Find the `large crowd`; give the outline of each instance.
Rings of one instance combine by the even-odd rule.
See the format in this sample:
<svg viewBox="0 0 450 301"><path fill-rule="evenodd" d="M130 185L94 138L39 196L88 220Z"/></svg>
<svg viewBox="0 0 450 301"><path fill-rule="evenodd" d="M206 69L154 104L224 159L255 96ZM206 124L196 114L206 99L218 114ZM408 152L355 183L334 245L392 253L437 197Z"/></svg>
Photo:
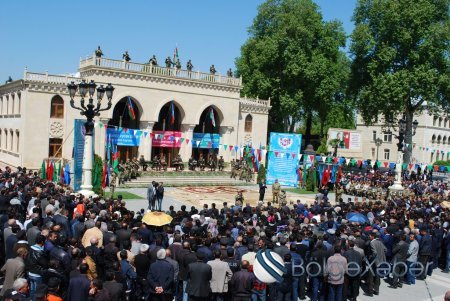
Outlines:
<svg viewBox="0 0 450 301"><path fill-rule="evenodd" d="M65 300L72 301L95 300L157 300L200 301L303 300L308 296L313 300L355 300L361 292L371 296L380 294L380 280L385 279L393 290L426 279L437 267L448 272L450 264L450 213L444 204L448 197L448 186L424 178L406 179L404 183L410 193L382 200L339 200L331 205L325 186L313 204L301 202L274 204L265 200L255 205L226 203L199 208L182 206L178 211L171 206L167 214L174 218L170 224L160 227L147 226L142 220L145 210L134 212L128 210L122 198L110 199L100 197L86 198L61 184L50 182L23 168L13 170L7 168L0 171L0 225L1 235L0 260L4 263L0 271L4 276L0 296L5 300ZM284 260L285 272L279 282L262 283L254 267L260 250L269 250ZM350 175L339 179L343 187L356 179ZM359 222L352 221L352 215L362 215L366 220ZM378 180L369 181L369 186L383 185Z"/></svg>

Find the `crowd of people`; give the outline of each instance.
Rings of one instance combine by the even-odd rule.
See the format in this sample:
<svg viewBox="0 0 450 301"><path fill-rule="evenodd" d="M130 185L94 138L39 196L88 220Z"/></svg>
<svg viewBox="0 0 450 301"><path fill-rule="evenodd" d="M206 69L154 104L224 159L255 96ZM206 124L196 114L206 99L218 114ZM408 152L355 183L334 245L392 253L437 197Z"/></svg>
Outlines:
<svg viewBox="0 0 450 301"><path fill-rule="evenodd" d="M419 180L404 183L412 190L413 195L396 197L383 201L357 201L329 203L326 188L312 205L301 202L273 204L264 200L253 206L247 203L227 204L187 208L183 205L178 211L171 206L166 213L173 217L172 223L162 227L151 227L141 221L145 211L131 212L119 194L116 200L99 197L87 198L58 183L50 182L23 168L13 170L7 168L0 171L0 221L1 239L0 258L4 263L1 269L4 277L0 296L5 300L67 300L71 301L96 300L161 300L196 301L303 300L308 296L313 300L356 300L361 291L370 296L379 295L381 278L387 279L393 289L425 279L438 267L448 272L450 261L449 209L442 205L442 199L448 199L448 186L442 186L442 191L414 189ZM281 280L273 283L261 283L254 268L260 250L272 252L282 259L286 269ZM367 222L351 222L350 214L361 214L367 218ZM382 273L376 268L384 265L393 267ZM150 192L157 194L157 183ZM425 180L427 187L436 185Z"/></svg>

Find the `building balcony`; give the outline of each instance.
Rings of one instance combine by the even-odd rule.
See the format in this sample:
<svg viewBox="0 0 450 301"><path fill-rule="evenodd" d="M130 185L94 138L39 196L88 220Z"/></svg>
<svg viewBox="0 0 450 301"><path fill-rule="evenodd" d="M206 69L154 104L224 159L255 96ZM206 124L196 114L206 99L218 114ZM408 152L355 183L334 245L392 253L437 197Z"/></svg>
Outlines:
<svg viewBox="0 0 450 301"><path fill-rule="evenodd" d="M148 63L146 64L131 62L127 62L123 60L116 60L105 58L100 58L93 56L80 60L79 70L81 72L96 68L137 73L137 74L150 75L161 77L189 80L235 87L241 88L242 82L242 78L237 78L197 71L190 71L181 69L161 67L162 66L154 66Z"/></svg>

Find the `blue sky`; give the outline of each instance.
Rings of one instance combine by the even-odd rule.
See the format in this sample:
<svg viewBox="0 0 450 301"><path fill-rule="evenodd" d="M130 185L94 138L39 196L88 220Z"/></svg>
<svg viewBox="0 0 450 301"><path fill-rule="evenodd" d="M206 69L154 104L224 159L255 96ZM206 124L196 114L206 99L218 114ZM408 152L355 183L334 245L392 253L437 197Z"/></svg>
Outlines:
<svg viewBox="0 0 450 301"><path fill-rule="evenodd" d="M154 53L161 65L168 55L172 56L175 46L178 46L180 58L184 68L187 59L191 59L196 70L208 72L210 64L215 64L217 71L223 75L230 66L234 69L235 58L239 56L241 46L248 37L247 30L257 13L257 7L264 1L260 0L197 0L185 1L177 0L167 1L135 0L127 1L105 0L89 1L83 0L75 1L47 0L35 1L16 0L3 2L0 7L0 82L3 83L10 74L14 80L22 77L25 65L29 71L56 74L72 73L77 71L79 58L90 54L100 44L107 58L121 59L123 51L128 50L133 62L146 62ZM342 21L348 35L354 27L351 18L357 0L316 0L326 20L337 19Z"/></svg>

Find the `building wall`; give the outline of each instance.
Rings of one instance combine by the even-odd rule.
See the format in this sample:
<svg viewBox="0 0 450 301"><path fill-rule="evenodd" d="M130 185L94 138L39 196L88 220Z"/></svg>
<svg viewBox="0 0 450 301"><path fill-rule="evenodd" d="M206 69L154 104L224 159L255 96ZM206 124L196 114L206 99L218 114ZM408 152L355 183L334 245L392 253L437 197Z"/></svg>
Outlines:
<svg viewBox="0 0 450 301"><path fill-rule="evenodd" d="M110 83L115 87L111 110L103 111L96 120L106 124L113 115L114 107L122 98L131 97L137 106L136 110L140 117L140 129L150 131L158 120L160 109L173 99L181 114L181 131L184 138L192 139L194 127L198 124L201 113L211 105L218 111L220 123L221 144L234 145L241 145L245 136L250 135L253 146L266 145L268 114L270 107L269 101L240 99L240 86L210 83L185 79L152 76L120 70L107 70L95 67L81 69L81 77L88 81L93 80L99 85ZM84 119L77 110L71 108L66 85L71 81L78 81L82 79L27 72L22 80L0 86L0 128L2 133L0 137L0 161L7 164L35 169L40 167L43 159L47 159L49 155L49 138L63 139L62 158L71 161L72 157L74 133L73 135L74 118ZM3 129L12 130L20 133L19 149L4 149L4 136ZM51 100L58 94L64 101L64 118L50 118ZM104 153L106 137L105 128L95 127L95 152L100 155ZM151 147L151 139L142 137L138 153L150 161ZM21 94L20 114L17 109L12 113L12 102L6 100L19 93ZM179 152L185 162L191 156L192 148L184 142ZM252 133L244 133L245 117L249 112L253 117ZM221 147L219 153L227 162L235 155ZM107 105L106 95L103 100L103 107ZM75 105L79 105L79 97L77 96Z"/></svg>

